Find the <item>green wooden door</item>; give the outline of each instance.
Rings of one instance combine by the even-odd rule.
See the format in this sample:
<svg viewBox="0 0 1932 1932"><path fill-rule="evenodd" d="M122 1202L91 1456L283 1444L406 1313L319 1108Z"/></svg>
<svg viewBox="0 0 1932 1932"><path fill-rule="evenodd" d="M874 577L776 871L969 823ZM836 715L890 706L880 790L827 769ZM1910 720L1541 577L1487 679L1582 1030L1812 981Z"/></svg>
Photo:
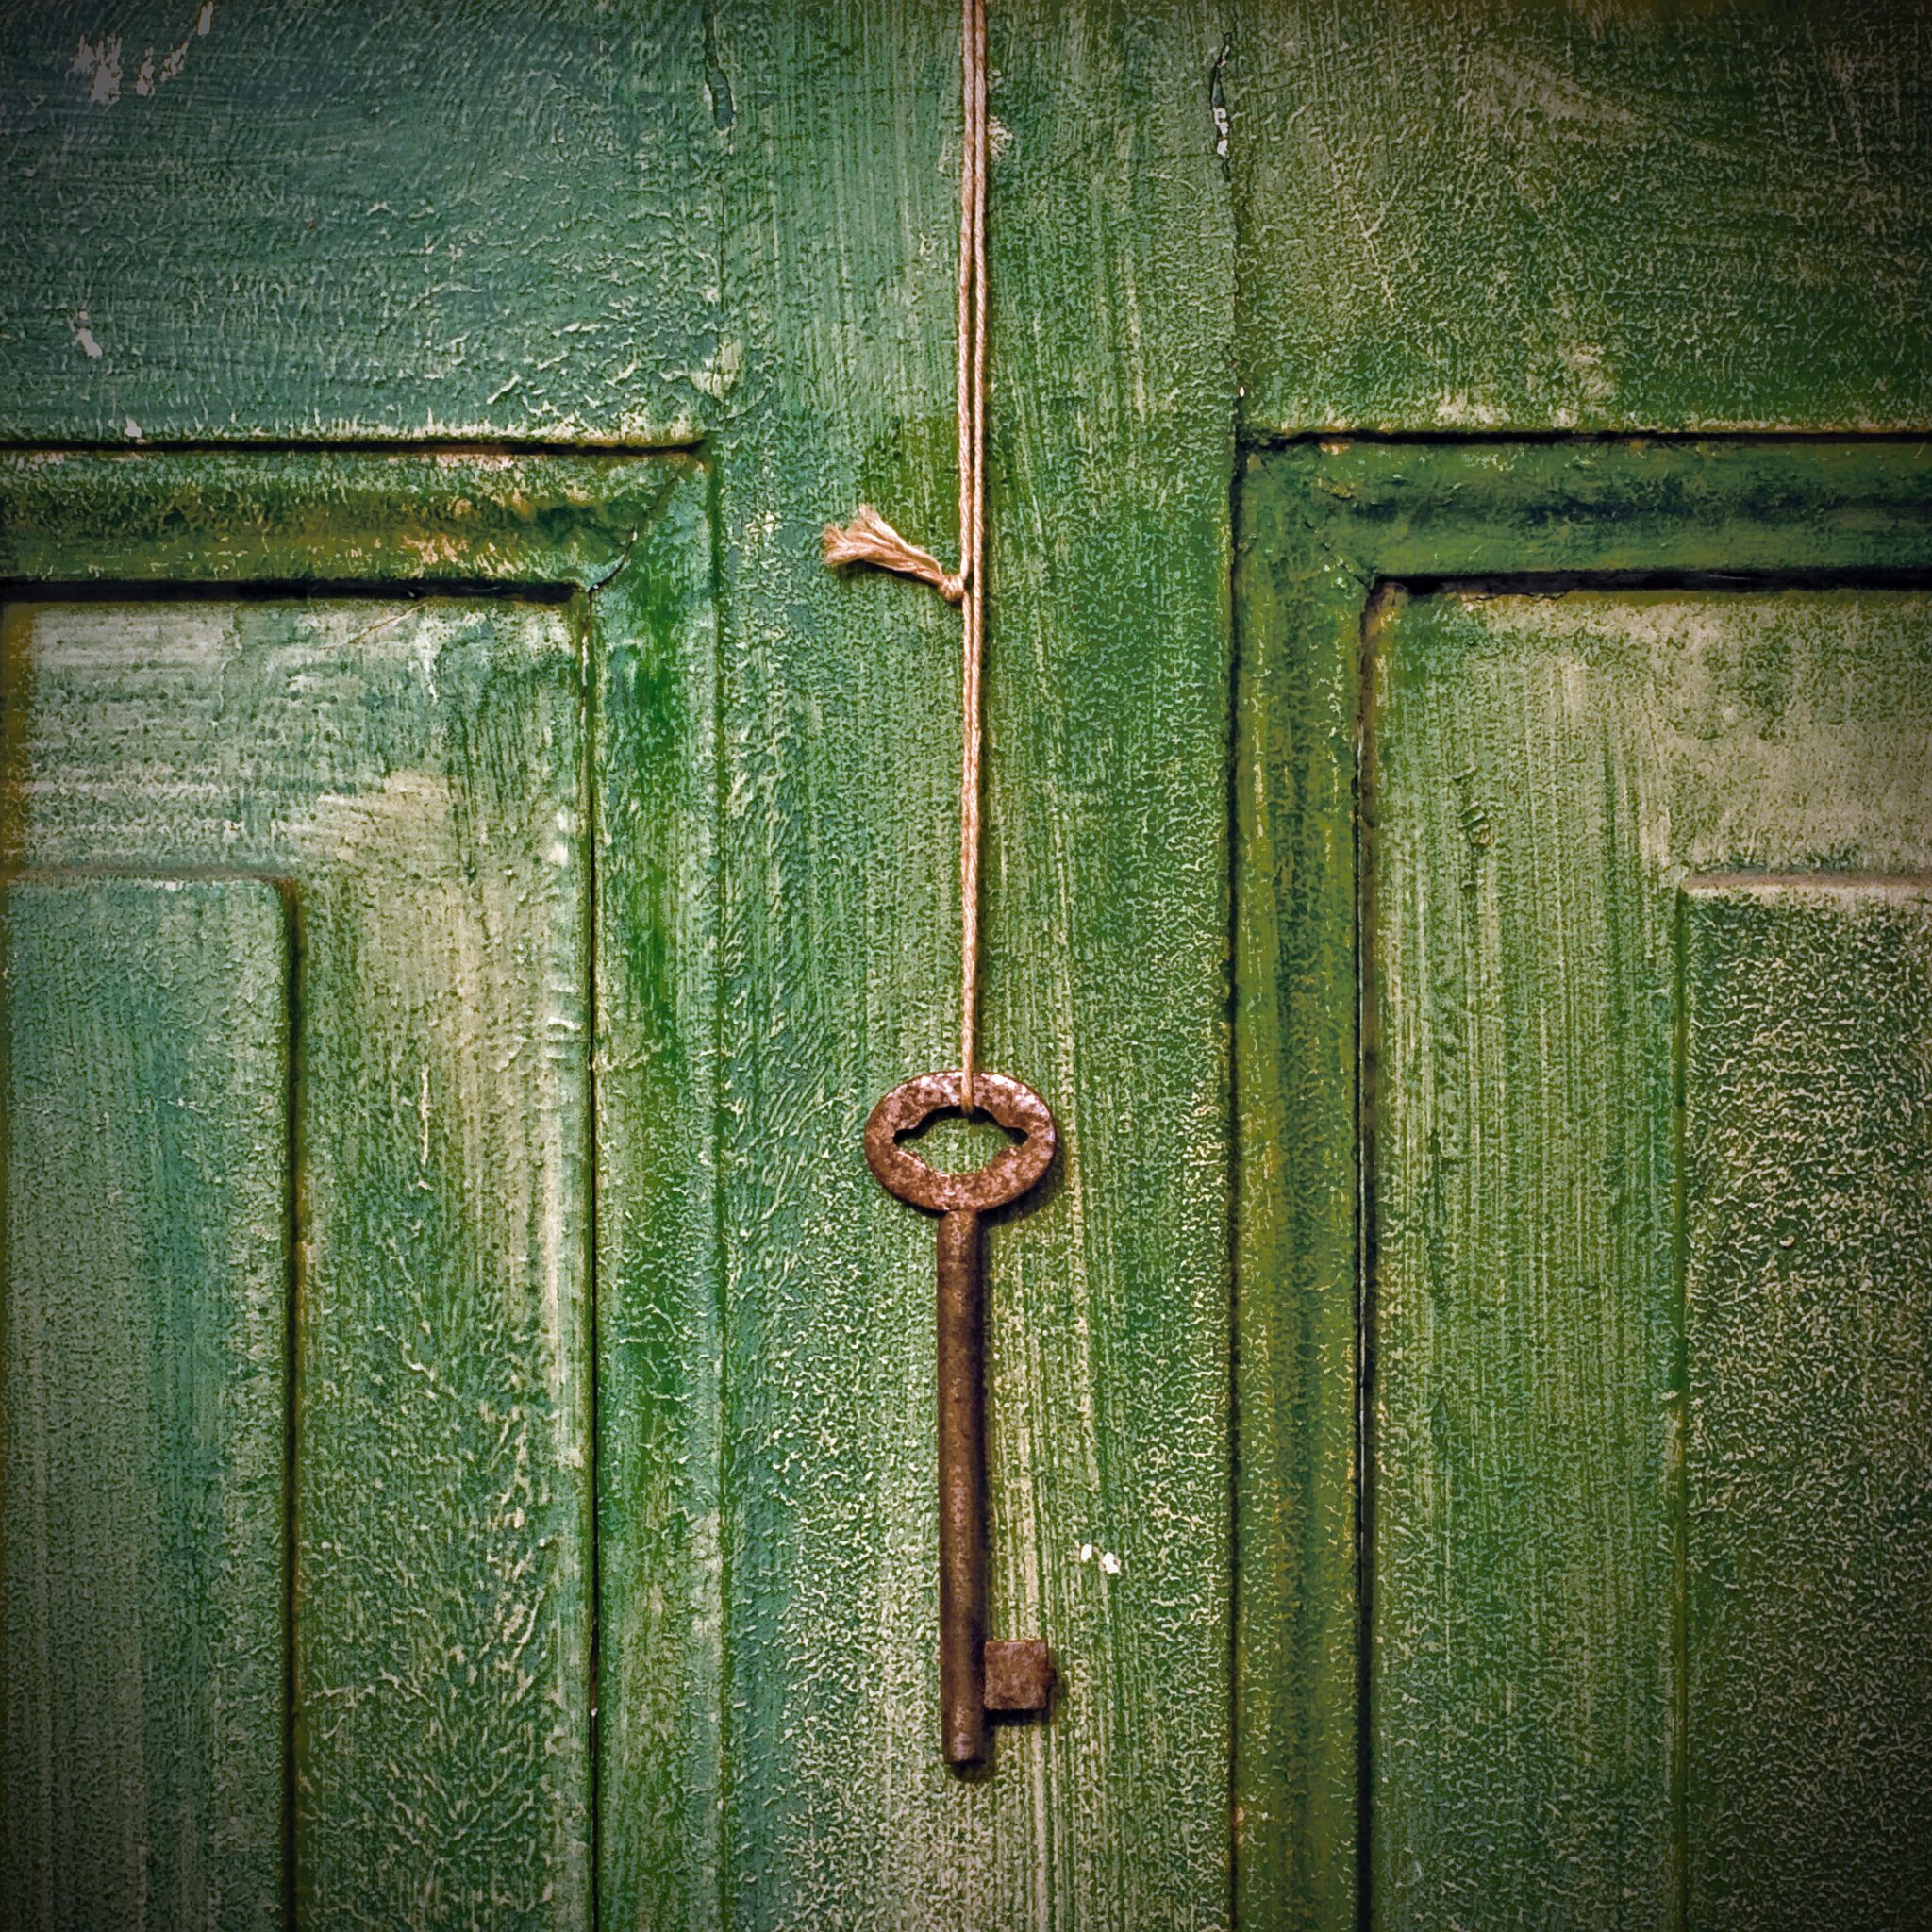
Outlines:
<svg viewBox="0 0 1932 1932"><path fill-rule="evenodd" d="M1374 998L1369 1797L1377 1921L1407 1925L1491 1917L1500 1895L1576 1923L1671 1924L1682 1891L1696 1925L1890 1925L1932 1910L1932 1303L1928 1303L1932 964L1923 881L1932 856L1932 608L1912 592L1788 590L1428 596L1377 610L1371 664L1370 968Z"/></svg>
<svg viewBox="0 0 1932 1932"><path fill-rule="evenodd" d="M993 1616L1055 1646L1062 1693L1047 1723L1001 1725L991 1774L961 1781L937 1760L930 1230L871 1183L858 1134L879 1093L952 1054L958 641L949 611L900 583L825 572L818 536L866 499L941 551L952 524L958 15L955 0L33 0L0 35L0 828L8 1044L0 1359L0 1921L12 1924L937 1929L1907 1922L1925 1915L1922 1080L1924 454L1932 415L1932 108L1924 10L1890 1L993 0L985 1052L1053 1102L1064 1148L1054 1180L991 1240Z"/></svg>
<svg viewBox="0 0 1932 1932"><path fill-rule="evenodd" d="M590 1439L587 949L582 659L561 608L453 600L15 604L8 612L14 852L29 874L8 916L20 1014L11 1100L31 1139L8 1173L8 1654L37 1666L8 1671L8 1844L17 1897L44 1897L52 1924L140 1917L142 1784L161 1807L178 1924L195 1919L198 1885L224 1924L256 1921L280 1882L281 1830L253 1830L231 1851L225 1791L240 1782L278 1824L281 1674L292 1670L294 1833L302 1892L328 1916L409 1916L413 1902L500 1900L514 1917L588 1889ZM128 1524L75 1507L104 1485L179 1570L97 1601L93 1582L118 1570ZM89 1094L58 1072L89 1064L97 1032L121 1055L183 1058ZM206 954L230 903L251 915L231 967ZM224 1079L231 1011L264 1074ZM186 902L98 874L204 878ZM125 1704L142 1714L139 1744L96 1729L97 1713ZM126 1857L102 1857L96 1809L122 1811ZM200 1148L169 1130L206 1119L242 1145ZM201 1647L232 1653L260 1682L231 1684ZM75 1342L97 1324L125 1377ZM210 1775L184 1814L166 1784ZM279 885L299 934L291 990ZM224 1763L229 1724L246 1733L244 1765ZM135 1005L152 972L163 991L151 1017ZM292 1544L282 1537L285 1435ZM208 915L165 917L202 893ZM298 1606L285 1663L284 1598Z"/></svg>
<svg viewBox="0 0 1932 1932"><path fill-rule="evenodd" d="M597 970L598 896L626 906L678 852L677 800L703 782L703 750L682 744L709 565L703 496L679 464L186 458L15 465L8 474L4 653L7 1059L5 1428L4 1915L18 1926L340 1924L587 1926L594 1909L597 1554L605 1587L607 1764L649 1729L669 1780L712 1720L677 1641L651 1641L645 1588L678 1573L678 1457L616 1347L600 1379L625 1426L599 1457L594 1288L622 1336L642 1217L702 1274L702 1250L677 1233L689 1175L650 1188L638 1149L654 1077L612 1068L592 1091L594 1037L648 1050L675 1078L686 951L647 914L622 923L623 954ZM625 1505L601 1543L594 1527L599 1467ZM682 1134L697 1096L688 1082L652 1131ZM612 819L657 822L596 862ZM596 1215L600 1173L616 1166L622 1205Z"/></svg>

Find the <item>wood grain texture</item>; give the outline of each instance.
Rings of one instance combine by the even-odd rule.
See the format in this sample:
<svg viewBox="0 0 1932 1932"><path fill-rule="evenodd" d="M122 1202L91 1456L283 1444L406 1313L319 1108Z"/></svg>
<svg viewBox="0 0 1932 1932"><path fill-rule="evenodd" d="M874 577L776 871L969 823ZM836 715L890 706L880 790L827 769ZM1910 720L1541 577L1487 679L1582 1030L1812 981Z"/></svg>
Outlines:
<svg viewBox="0 0 1932 1932"><path fill-rule="evenodd" d="M992 8L991 536L985 1058L1050 1099L1065 1152L1046 1190L988 1231L993 1632L1052 1641L1063 1691L1045 1725L1002 1725L987 1782L956 1780L938 1754L932 1229L870 1180L859 1140L873 1100L910 1074L951 1064L957 1032L958 620L922 590L823 570L817 532L863 498L944 554L954 521L952 260L957 216L958 12L925 5L718 9L712 44L736 108L724 184L724 299L745 345L718 458L724 584L720 1194L725 1247L725 1801L719 1916L735 1926L1218 1925L1227 1907L1226 634L1230 240L1208 94L1219 37L1191 8Z"/></svg>
<svg viewBox="0 0 1932 1932"><path fill-rule="evenodd" d="M0 349L10 375L0 400L0 437L25 441L519 437L606 444L689 440L731 376L717 341L717 208L705 175L721 105L708 90L702 8L684 0L577 1L531 9L475 0L434 10L393 5L255 8L212 0L142 0L107 11L73 0L13 8L0 58Z"/></svg>
<svg viewBox="0 0 1932 1932"><path fill-rule="evenodd" d="M717 669L710 475L686 465L629 549L624 567L592 595L595 872L598 1666L597 1693L600 1923L697 1928L716 1923L721 1831L724 1582L720 1558L723 1303L719 1261L716 927Z"/></svg>
<svg viewBox="0 0 1932 1932"><path fill-rule="evenodd" d="M290 1259L289 958L283 904L265 881L38 880L13 883L2 907L7 1008L6 1282L0 1315L0 1924L42 1932L137 1924L208 1932L283 1924L286 1890L286 1469Z"/></svg>
<svg viewBox="0 0 1932 1932"><path fill-rule="evenodd" d="M1630 0L1556 8L1534 1L1236 0L1221 82L1238 225L1238 338L1245 423L1253 432L1923 427L1932 415L1932 341L1920 323L1932 259L1932 26L1924 8L1879 0L1717 0L1690 8Z"/></svg>
<svg viewBox="0 0 1932 1932"><path fill-rule="evenodd" d="M333 1924L582 1924L590 1911L590 1483L588 980L589 881L581 796L587 770L580 613L572 607L473 599L18 604L8 610L7 851L29 865L247 869L292 880L299 921L294 1655L297 1914Z"/></svg>
<svg viewBox="0 0 1932 1932"><path fill-rule="evenodd" d="M1681 1732L1682 1324L1675 1207L1676 887L1690 869L1922 869L1932 853L1932 605L1914 592L1844 591L1391 595L1372 626L1369 799L1374 1200L1370 1870L1376 1924L1673 1924L1683 1874L1680 1796L1703 1738ZM1833 1858L1828 1824L1771 1807L1763 1824ZM1724 1866L1746 1850L1705 1844L1699 1857Z"/></svg>
<svg viewBox="0 0 1932 1932"><path fill-rule="evenodd" d="M1307 463L1287 468L1252 454L1242 461L1236 567L1235 987L1237 1533L1235 1812L1238 1924L1354 1928L1357 1914L1359 1779L1357 1140L1357 726L1362 608L1367 575L1314 539Z"/></svg>
<svg viewBox="0 0 1932 1932"><path fill-rule="evenodd" d="M1687 1394L1688 1921L1694 1925L1876 1927L1921 1922L1932 1911L1932 1297L1925 1262L1932 1232L1932 894L1922 881L1700 880L1683 896L1684 1145Z"/></svg>
<svg viewBox="0 0 1932 1932"><path fill-rule="evenodd" d="M1345 1927L1357 1924L1357 1509L1374 1507L1357 1478L1357 757L1364 616L1378 586L1518 576L1561 588L1581 575L1868 574L1932 568L1932 474L1910 443L1637 441L1472 445L1339 440L1249 454L1238 501L1236 876L1237 1355L1239 1414L1236 1833L1238 1900L1242 1923Z"/></svg>
<svg viewBox="0 0 1932 1932"><path fill-rule="evenodd" d="M718 1656L716 1527L716 1355L702 1327L716 1319L715 1220L708 1191L715 1111L706 1071L716 1023L708 963L716 899L708 894L715 810L710 484L705 468L684 459L448 453L197 454L0 458L0 568L15 577L178 585L438 585L526 590L541 625L563 625L595 672L583 694L606 782L595 789L597 1189L602 1351L600 1457L607 1535L600 1578L612 1641L601 1647L606 1866L646 1874L656 1918L673 1923L716 1889ZM366 603L342 675L358 652L410 647L408 607ZM30 663L15 653L8 706L17 760L31 754ZM405 674L362 691L376 711L421 703ZM27 847L18 788L3 821L14 863ZM468 1920L481 1908L445 1893L416 1910ZM542 1788L515 1779L503 1803L542 1807ZM520 1901L502 1887L492 1924L516 1918ZM556 1522L541 1513L524 1526L533 1550ZM566 1924L582 1920L583 1889L558 1904ZM544 753L540 787L569 782ZM158 686L126 717L168 707ZM422 679L437 675L441 655L415 659ZM296 677L287 695L298 710L309 688ZM591 759L577 758L575 782L591 787ZM232 781L245 796L256 775L238 768Z"/></svg>

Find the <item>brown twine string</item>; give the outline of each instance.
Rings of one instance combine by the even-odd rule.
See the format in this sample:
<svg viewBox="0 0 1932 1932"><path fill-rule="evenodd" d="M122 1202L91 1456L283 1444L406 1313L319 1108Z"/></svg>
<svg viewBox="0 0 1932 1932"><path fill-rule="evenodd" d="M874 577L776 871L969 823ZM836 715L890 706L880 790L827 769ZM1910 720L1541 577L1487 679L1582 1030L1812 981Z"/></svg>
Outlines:
<svg viewBox="0 0 1932 1932"><path fill-rule="evenodd" d="M958 299L957 400L960 568L952 575L930 554L907 541L871 506L862 504L846 529L828 525L824 533L824 560L831 567L856 563L883 568L926 583L963 612L961 816L961 1109L974 1111L983 732L981 694L985 597L984 424L986 392L987 284L985 233L987 128L985 0L962 0L962 138Z"/></svg>

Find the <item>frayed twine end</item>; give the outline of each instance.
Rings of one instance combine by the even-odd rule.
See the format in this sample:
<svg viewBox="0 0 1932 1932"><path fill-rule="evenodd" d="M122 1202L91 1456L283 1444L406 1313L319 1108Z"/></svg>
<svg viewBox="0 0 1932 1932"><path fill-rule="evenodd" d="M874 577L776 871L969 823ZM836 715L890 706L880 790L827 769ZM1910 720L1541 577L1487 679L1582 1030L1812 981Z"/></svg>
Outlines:
<svg viewBox="0 0 1932 1932"><path fill-rule="evenodd" d="M824 558L828 568L863 563L909 576L933 587L950 605L963 605L967 590L963 576L949 574L931 554L908 541L869 505L861 504L848 526L826 525L823 537Z"/></svg>

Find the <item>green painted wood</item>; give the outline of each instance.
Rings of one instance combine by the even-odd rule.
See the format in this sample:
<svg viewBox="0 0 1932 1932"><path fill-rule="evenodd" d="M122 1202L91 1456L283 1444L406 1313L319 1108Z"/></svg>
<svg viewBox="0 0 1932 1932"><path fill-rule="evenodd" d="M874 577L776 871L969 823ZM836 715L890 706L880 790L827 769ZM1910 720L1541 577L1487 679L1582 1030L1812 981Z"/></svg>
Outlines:
<svg viewBox="0 0 1932 1932"><path fill-rule="evenodd" d="M1634 574L1924 572L1932 565L1932 474L1909 442L1652 441L1455 445L1337 440L1253 453L1244 461L1238 508L1236 867L1237 1377L1239 1418L1236 1818L1237 1897L1243 1923L1350 1927L1357 1922L1357 1510L1374 1506L1357 1478L1357 1019L1356 754L1364 622L1378 585L1518 575L1554 587Z"/></svg>
<svg viewBox="0 0 1932 1932"><path fill-rule="evenodd" d="M139 0L105 13L75 0L43 0L12 10L1 57L0 333L9 375L0 401L0 438L24 441L426 440L511 436L586 444L684 441L701 429L733 369L718 331L716 207L707 170L729 106L708 93L704 9L687 0L573 1L534 10L473 0L432 12L399 5L262 9L214 0Z"/></svg>
<svg viewBox="0 0 1932 1932"><path fill-rule="evenodd" d="M1900 1925L1932 1913L1932 1295L1925 1266L1932 1228L1932 894L1922 881L1733 880L1694 881L1683 903L1684 1253L1686 1257L1688 1650L1687 1876L1690 1923L1740 1927Z"/></svg>
<svg viewBox="0 0 1932 1932"><path fill-rule="evenodd" d="M682 846L702 760L607 828L596 890L636 916L615 867L710 886L722 954L710 1090L700 1039L645 1047L625 1027L694 1019L708 928L599 934L599 977L629 955L642 988L613 996L598 1081L636 1079L633 1149L710 1111L715 1160L613 1162L599 1199L658 1204L612 1240L639 1272L598 1290L614 1333L691 1346L676 1367L623 1340L633 1391L602 1433L614 1524L638 1522L634 1598L655 1662L627 1671L635 1751L607 1903L629 1924L703 1894L757 1921L879 1900L909 1918L1104 1915L1113 1873L1139 1858L1125 1917L1158 1918L1194 1873L1220 1898L1207 1844L1211 1616L1183 1566L1137 1597L1087 1566L1041 1573L1045 1623L1081 1616L1087 1686L1126 1684L1105 1738L1074 1749L1070 1696L1025 1815L981 1822L1009 1797L918 1785L906 1837L897 1763L922 1746L926 1574L924 1242L864 1181L854 1131L877 1089L947 1052L950 624L920 592L822 577L815 531L865 493L943 551L950 509L953 8L930 4L562 7L535 23L479 0L425 21L375 2L308 18L222 8L165 88L129 92L133 43L172 49L200 22L127 14L115 103L74 61L108 25L50 5L21 15L8 52L0 337L12 352L0 433L35 440L491 436L568 445L705 434L719 503L718 847ZM1254 432L1306 425L1924 422L1911 297L1923 258L1918 23L1873 4L1786 26L1742 8L1537 10L1181 5L995 8L995 747L1022 782L996 803L993 1046L1050 1091L1070 1127L1069 1191L998 1237L1063 1233L1008 1279L1041 1319L1041 1413L1082 1419L1039 1517L1075 1524L1158 1494L1164 1548L1225 1565L1207 1521L1211 1279L1224 1265L1226 1017L1209 996L1224 940L1208 693L1224 690L1226 504L1239 387ZM1243 651L1243 851L1273 853L1269 899L1241 872L1244 1014L1281 1004L1240 1074L1242 1511L1244 1559L1241 1850L1250 1920L1351 1895L1350 1621L1326 1592L1353 1566L1346 1251L1352 1241L1352 860L1345 837L1356 639L1369 582L1387 570L1891 566L1902 554L1889 512L1831 485L1780 517L1672 497L1673 480L1565 491L1559 450L1391 452L1400 475L1299 448L1258 457L1308 491L1281 519L1280 596ZM189 495L178 532L156 491L127 545L91 471L57 557L66 575L185 572L317 582L512 582L563 547L555 580L584 588L625 554L608 473L561 504L534 483L548 458L453 456L461 490L414 482L356 524L330 489L376 489L381 457L306 449ZM810 1648L857 1601L874 1616L856 1673ZM700 1760L744 1762L706 1839ZM1669 131L1592 125L1624 85ZM715 1243L667 1278L654 1227ZM1064 990L1037 1001L1018 968L1048 958ZM1035 1537L1016 1523L999 1559L1017 1572ZM493 540L465 534L472 482ZM1331 461L1361 511L1317 487ZM1274 1037L1297 1071L1270 1088Z"/></svg>
<svg viewBox="0 0 1932 1932"><path fill-rule="evenodd" d="M274 886L258 880L151 881L77 879L15 882L2 908L7 1008L5 1289L0 1307L0 1924L47 1932L113 1925L246 1929L285 1921L288 1347L290 1267L289 962L284 908Z"/></svg>
<svg viewBox="0 0 1932 1932"><path fill-rule="evenodd" d="M957 1055L958 621L916 586L823 570L818 531L864 498L943 555L954 548L953 274L958 122L956 7L718 8L711 44L736 110L724 182L724 300L744 352L717 442L723 579L720 1214L724 1248L724 1848L718 1916L734 1926L1219 1925L1227 1918L1228 1457L1225 810L1231 240L1206 91L1221 36L1193 8L997 6L991 9L991 421L985 1056L1049 1098L1064 1135L1058 1177L990 1233L992 1599L996 1634L1046 1637L1059 1653L1062 1696L1047 1724L1001 1725L990 1778L960 1782L938 1757L932 1228L872 1182L859 1133L880 1092Z"/></svg>
<svg viewBox="0 0 1932 1932"><path fill-rule="evenodd" d="M1380 600L1373 619L1367 782L1374 1246L1369 1740L1372 1917L1380 1925L1537 1923L1633 1926L1676 1924L1685 1854L1680 1818L1687 1760L1697 1776L1703 1732L1682 1732L1683 1326L1676 1229L1676 888L1687 873L1733 868L1920 871L1932 859L1932 602L1888 591L1581 592L1541 598L1453 592ZM1731 1421L1771 1459L1795 1457L1803 1435L1828 1470L1837 1452L1824 1416L1774 1424L1743 1390ZM1769 1792L1733 1800L1827 1867L1840 1855L1826 1820L1784 1810ZM1729 1869L1747 1845L1705 1841L1701 1869ZM1857 1723L1857 1687L1816 1692ZM1766 1671L1798 1633L1786 1624L1767 1643ZM1911 1406L1892 1398L1891 1424L1912 1429ZM1744 1024L1775 1024L1784 1009L1760 1007Z"/></svg>
<svg viewBox="0 0 1932 1932"><path fill-rule="evenodd" d="M518 454L471 450L414 453L338 450L274 453L180 451L136 454L0 451L0 566L12 578L85 584L524 585L535 594L593 593L616 577L664 500L695 468L688 458Z"/></svg>
<svg viewBox="0 0 1932 1932"><path fill-rule="evenodd" d="M685 465L628 553L625 568L592 598L595 652L596 1112L599 1923L696 1928L717 1922L724 1709L720 1375L724 1317L719 1256L716 925L717 677L710 476Z"/></svg>
<svg viewBox="0 0 1932 1932"><path fill-rule="evenodd" d="M1360 576L1310 537L1307 475L1250 454L1242 465L1236 572L1235 996L1237 1514L1236 1728L1233 1813L1239 1924L1354 1928L1357 1915L1359 1788L1357 1559L1357 1222L1356 830L1357 686L1363 591Z"/></svg>
<svg viewBox="0 0 1932 1932"><path fill-rule="evenodd" d="M771 308L729 288L722 271L749 210L729 181L748 161L771 193L830 180L744 137L725 48L774 11L764 0L569 0L532 19L493 0L472 0L432 17L391 4L311 12L144 1L107 19L70 0L17 8L0 73L5 119L0 331L14 369L0 432L18 441L508 436L587 443L681 440L718 426ZM1224 334L1235 310L1245 421L1259 434L1328 427L1422 430L1923 426L1932 378L1916 316L1927 257L1926 28L1913 8L1735 0L1686 8L1623 0L1580 13L1509 0L1450 8L1411 0L1199 0L1141 24L1148 56L1116 103L1185 118L1218 164L1192 191L1209 230L1239 222L1239 278L1191 261ZM936 0L878 14L790 6L776 11L813 55L897 35L908 62L938 59L955 17ZM830 117L853 101L809 58L785 83ZM1043 84L1073 111L1110 76L1068 59ZM1001 17L1050 59L1060 22L1019 8ZM829 202L808 197L787 246L838 225ZM877 234L908 237L904 208L877 202ZM1112 8L1091 4L1072 35L1106 31ZM939 244L910 273L944 272Z"/></svg>
<svg viewBox="0 0 1932 1932"><path fill-rule="evenodd" d="M341 454L164 454L0 458L0 568L15 577L178 585L331 583L520 587L544 602L569 596L567 613L516 605L555 646L581 654L597 674L582 695L604 778L593 801L598 994L594 1062L600 1370L598 1490L604 1500L600 1735L607 1884L646 1883L658 1920L677 1924L692 1900L716 1895L716 1778L719 1690L716 1351L703 1325L718 1320L711 1176L716 1116L707 1068L716 1024L709 973L716 895L708 895L715 820L711 491L708 471L687 460L451 453L429 456ZM408 608L360 603L357 647L410 650ZM377 717L400 695L396 730L423 699L395 664L364 696ZM540 652L544 719L569 718L567 666ZM0 826L15 864L26 848L22 805L33 791L16 785ZM18 725L34 685L29 658L14 653L8 715ZM573 755L559 741L531 784L561 788ZM568 1718L582 1719L568 1687L575 1666L566 1655L551 1686ZM128 719L174 701L154 688ZM468 1923L470 1907L443 1897L434 1907ZM544 1788L525 1778L517 1789L541 1806ZM587 1486L591 1472L571 1460L568 1482ZM416 660L423 679L443 661L431 653ZM590 784L590 759L576 759L574 781ZM389 1577L380 1593L408 1607ZM243 791L261 775L232 774Z"/></svg>
<svg viewBox="0 0 1932 1932"><path fill-rule="evenodd" d="M324 1923L582 1925L590 1911L590 1416L587 783L581 617L572 607L476 599L318 600L15 604L8 616L8 850L32 866L242 867L292 880L297 911L294 1743L297 1915Z"/></svg>
<svg viewBox="0 0 1932 1932"><path fill-rule="evenodd" d="M1932 244L1932 71L1924 9L1873 0L1716 0L1691 7L1618 0L1580 8L1506 0L1447 6L1425 0L1239 0L1228 11L1226 58L1216 76L1238 225L1237 341L1251 431L1924 428L1932 416L1932 346L1919 322Z"/></svg>

